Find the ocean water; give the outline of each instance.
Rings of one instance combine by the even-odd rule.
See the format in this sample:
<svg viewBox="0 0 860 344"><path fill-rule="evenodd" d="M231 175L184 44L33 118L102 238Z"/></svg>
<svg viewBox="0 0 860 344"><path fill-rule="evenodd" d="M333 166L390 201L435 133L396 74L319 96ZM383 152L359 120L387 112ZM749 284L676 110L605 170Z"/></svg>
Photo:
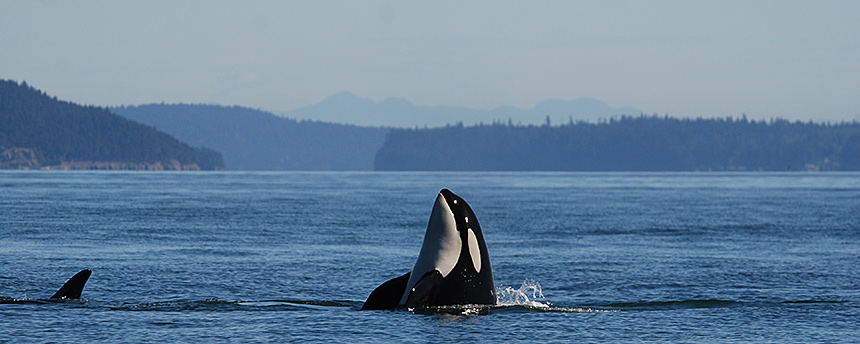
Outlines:
<svg viewBox="0 0 860 344"><path fill-rule="evenodd" d="M80 302L54 304L0 303L0 342L572 342L850 343L860 339L860 173L329 173L307 172L269 173L203 172L199 173L2 171L0 175L0 295L17 299L48 298L75 272L87 268L93 271ZM406 311L358 311L366 297L378 284L409 271L417 256L435 196L445 186L465 199L475 211L487 241L500 304L484 315L416 314Z"/></svg>

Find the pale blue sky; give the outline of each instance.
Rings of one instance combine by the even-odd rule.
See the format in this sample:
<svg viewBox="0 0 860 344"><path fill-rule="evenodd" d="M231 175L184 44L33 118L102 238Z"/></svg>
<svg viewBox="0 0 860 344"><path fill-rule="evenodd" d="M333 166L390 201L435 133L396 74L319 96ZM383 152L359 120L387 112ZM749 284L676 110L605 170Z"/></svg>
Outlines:
<svg viewBox="0 0 860 344"><path fill-rule="evenodd" d="M527 109L548 98L571 99L591 96L615 107L628 106L672 116L738 116L743 113L753 118L785 117L790 119L851 120L860 112L860 1L350 1L32 1L0 0L0 78L22 80L64 100L106 106L166 102L236 104L281 113L317 102L341 90L379 101L389 97L403 97L419 105L452 105L491 109L505 104Z"/></svg>

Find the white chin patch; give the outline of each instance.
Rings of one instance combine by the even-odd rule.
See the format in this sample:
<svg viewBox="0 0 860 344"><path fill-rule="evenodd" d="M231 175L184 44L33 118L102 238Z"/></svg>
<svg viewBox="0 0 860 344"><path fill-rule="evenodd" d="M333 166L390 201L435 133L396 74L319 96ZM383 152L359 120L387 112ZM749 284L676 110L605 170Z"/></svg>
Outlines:
<svg viewBox="0 0 860 344"><path fill-rule="evenodd" d="M400 305L404 305L414 286L426 273L438 270L443 278L449 275L458 261L462 247L462 243L453 214L443 196L439 194L433 207L424 239L418 258L413 268L405 291L400 300Z"/></svg>
<svg viewBox="0 0 860 344"><path fill-rule="evenodd" d="M481 269L481 259L480 248L475 234L471 228L468 228L467 232L468 239L468 243L469 251L473 265L476 271L480 273Z"/></svg>
<svg viewBox="0 0 860 344"><path fill-rule="evenodd" d="M434 206L419 256L413 271L413 277L409 277L411 282L414 277L416 283L427 272L438 270L444 278L451 272L458 261L462 244L452 212L444 198L440 194Z"/></svg>

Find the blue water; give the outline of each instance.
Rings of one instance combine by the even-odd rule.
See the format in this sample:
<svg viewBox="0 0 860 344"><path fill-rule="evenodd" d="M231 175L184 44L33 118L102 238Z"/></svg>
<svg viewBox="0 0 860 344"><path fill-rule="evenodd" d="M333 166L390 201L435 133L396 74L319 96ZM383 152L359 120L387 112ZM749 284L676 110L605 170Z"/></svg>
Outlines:
<svg viewBox="0 0 860 344"><path fill-rule="evenodd" d="M290 342L315 341L360 342L744 342L856 342L860 335L860 174L576 173L258 173L28 172L0 171L0 295L20 299L48 298L69 277L85 267L94 270L80 301L61 304L0 304L0 342L50 342L113 341L136 342ZM415 262L436 193L446 186L469 202L483 228L502 305L478 316L412 314L406 311L358 311L367 295L380 283L407 272Z"/></svg>

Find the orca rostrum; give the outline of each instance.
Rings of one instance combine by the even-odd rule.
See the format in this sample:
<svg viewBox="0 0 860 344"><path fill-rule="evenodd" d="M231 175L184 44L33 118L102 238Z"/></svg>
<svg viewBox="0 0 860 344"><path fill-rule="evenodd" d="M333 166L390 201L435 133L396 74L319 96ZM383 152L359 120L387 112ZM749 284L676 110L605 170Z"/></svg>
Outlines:
<svg viewBox="0 0 860 344"><path fill-rule="evenodd" d="M366 310L389 310L399 308L418 310L454 306L487 306L496 304L496 296L489 256L479 223L471 208L464 200L447 189L442 189L437 197L430 216L422 247L412 271L388 281L375 289L369 296L361 309Z"/></svg>
<svg viewBox="0 0 860 344"><path fill-rule="evenodd" d="M52 296L48 299L15 299L7 297L0 297L0 303L41 303L62 302L68 300L76 300L80 299L84 287L91 274L91 270L86 269L79 272L72 277Z"/></svg>

